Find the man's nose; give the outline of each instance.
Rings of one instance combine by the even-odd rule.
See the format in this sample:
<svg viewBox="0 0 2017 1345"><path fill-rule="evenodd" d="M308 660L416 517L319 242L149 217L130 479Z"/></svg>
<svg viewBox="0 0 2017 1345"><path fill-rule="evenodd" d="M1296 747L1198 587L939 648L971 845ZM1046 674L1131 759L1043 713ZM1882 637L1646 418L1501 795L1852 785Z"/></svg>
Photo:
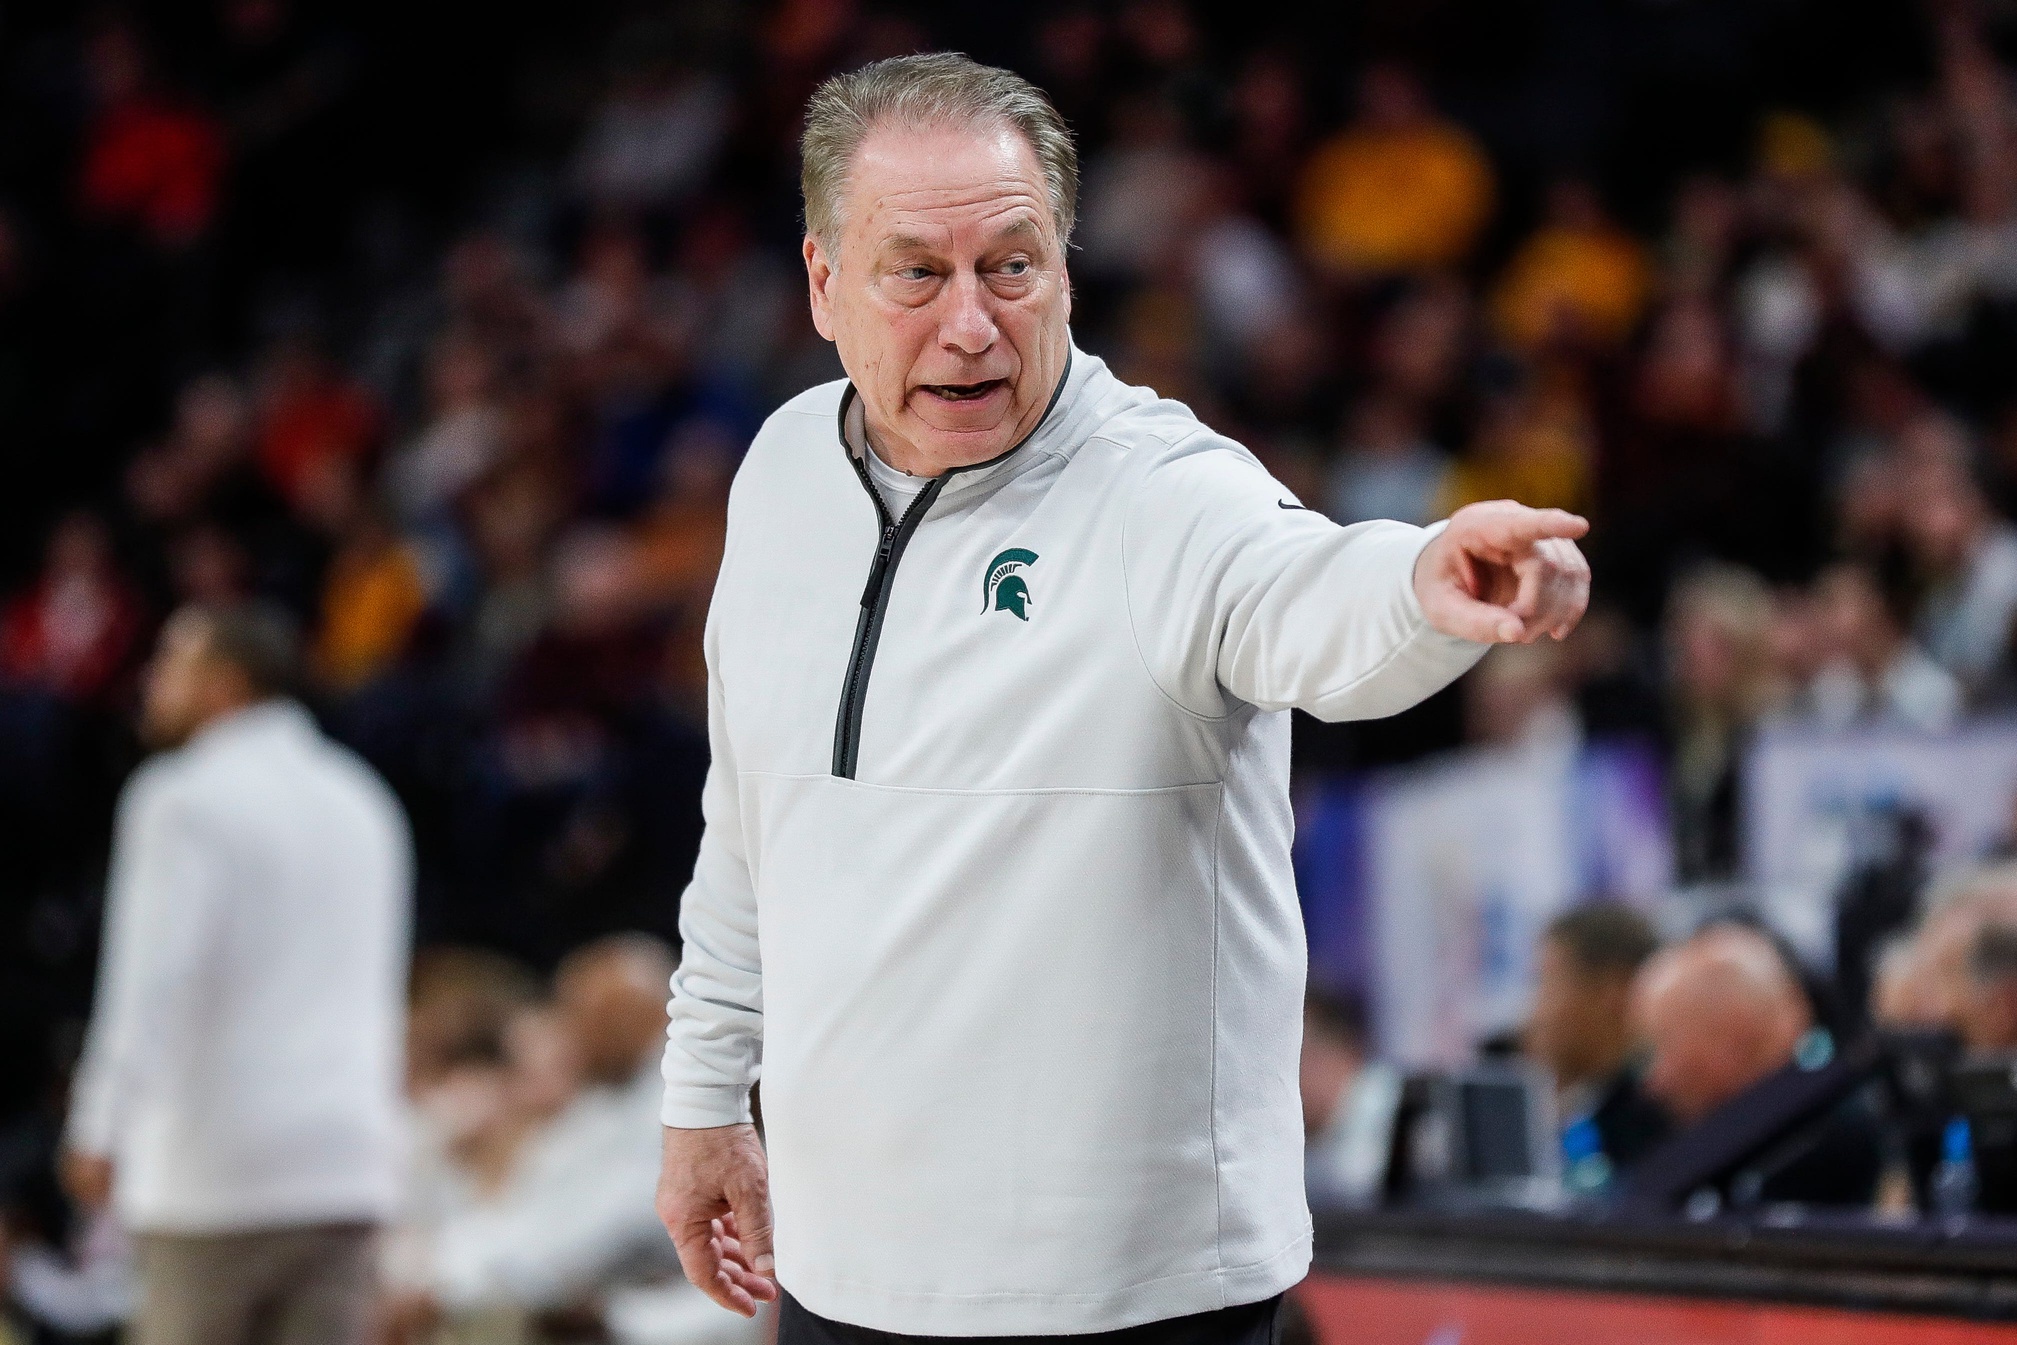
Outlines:
<svg viewBox="0 0 2017 1345"><path fill-rule="evenodd" d="M989 307L991 298L977 275L967 272L957 276L948 296L949 308L942 318L940 337L942 345L969 355L985 353L995 342L999 331Z"/></svg>

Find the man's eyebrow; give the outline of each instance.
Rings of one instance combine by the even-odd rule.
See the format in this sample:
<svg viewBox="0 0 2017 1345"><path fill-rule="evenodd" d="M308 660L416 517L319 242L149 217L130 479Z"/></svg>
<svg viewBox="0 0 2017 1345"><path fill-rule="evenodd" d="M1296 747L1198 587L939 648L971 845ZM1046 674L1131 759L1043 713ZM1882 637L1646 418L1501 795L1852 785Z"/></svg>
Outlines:
<svg viewBox="0 0 2017 1345"><path fill-rule="evenodd" d="M925 252L937 251L939 244L922 236L911 233L898 233L885 236L880 245L882 253ZM1042 240L1043 231L1037 220L1029 215L1020 215L995 232L994 241L998 243L1014 239Z"/></svg>

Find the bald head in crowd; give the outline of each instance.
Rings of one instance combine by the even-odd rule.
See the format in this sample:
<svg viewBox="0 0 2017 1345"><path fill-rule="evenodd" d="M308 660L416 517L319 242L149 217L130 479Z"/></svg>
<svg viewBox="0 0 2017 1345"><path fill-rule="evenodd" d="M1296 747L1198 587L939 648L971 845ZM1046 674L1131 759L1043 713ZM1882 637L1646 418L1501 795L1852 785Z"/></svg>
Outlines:
<svg viewBox="0 0 2017 1345"><path fill-rule="evenodd" d="M1682 1125L1697 1122L1791 1060L1800 1039L1814 1024L1806 995L1772 942L1756 931L1736 926L1718 926L1652 958L1641 973L1634 988L1632 1012L1651 1053L1644 1086Z"/></svg>
<svg viewBox="0 0 2017 1345"><path fill-rule="evenodd" d="M554 980L554 1004L563 1028L573 1040L584 1077L591 1082L616 1085L630 1081L662 1049L673 957L664 943L646 934L622 934L602 938L575 951L560 964Z"/></svg>

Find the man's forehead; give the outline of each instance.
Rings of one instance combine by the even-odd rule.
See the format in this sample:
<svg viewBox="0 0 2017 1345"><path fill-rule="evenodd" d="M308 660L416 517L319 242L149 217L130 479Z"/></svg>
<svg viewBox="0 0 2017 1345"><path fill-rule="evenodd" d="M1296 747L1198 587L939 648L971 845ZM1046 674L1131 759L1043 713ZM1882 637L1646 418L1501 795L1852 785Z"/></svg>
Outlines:
<svg viewBox="0 0 2017 1345"><path fill-rule="evenodd" d="M1043 233L1050 209L1043 173L1027 141L1010 127L888 127L872 131L862 144L848 184L846 217L865 232L872 247L896 242L943 244L956 232L977 228L990 234Z"/></svg>

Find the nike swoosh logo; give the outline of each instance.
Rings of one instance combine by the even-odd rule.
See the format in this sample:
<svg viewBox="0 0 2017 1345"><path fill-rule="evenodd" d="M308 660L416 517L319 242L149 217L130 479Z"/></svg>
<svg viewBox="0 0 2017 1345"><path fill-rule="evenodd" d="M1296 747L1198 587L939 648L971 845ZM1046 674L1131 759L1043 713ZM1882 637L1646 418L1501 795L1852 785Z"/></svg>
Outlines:
<svg viewBox="0 0 2017 1345"><path fill-rule="evenodd" d="M1280 509L1287 510L1296 510L1314 512L1310 507L1283 500L1277 502Z"/></svg>

